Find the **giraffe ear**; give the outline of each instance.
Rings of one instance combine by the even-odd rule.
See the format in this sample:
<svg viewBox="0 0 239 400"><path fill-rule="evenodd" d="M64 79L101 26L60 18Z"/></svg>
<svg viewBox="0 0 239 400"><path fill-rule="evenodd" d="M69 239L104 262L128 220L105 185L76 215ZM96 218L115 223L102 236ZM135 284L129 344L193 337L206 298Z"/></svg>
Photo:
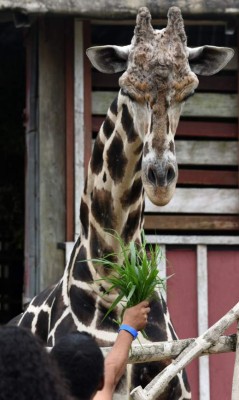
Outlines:
<svg viewBox="0 0 239 400"><path fill-rule="evenodd" d="M91 47L86 50L86 53L92 64L95 68L101 72L106 73L115 73L123 71L127 68L127 64L128 56L131 45L125 46L108 45L104 46L99 46Z"/></svg>
<svg viewBox="0 0 239 400"><path fill-rule="evenodd" d="M207 76L215 74L225 67L229 61L230 61L234 54L234 50L230 48L222 47L210 46L205 46L194 48L188 48L189 54L189 61L191 69L195 74L202 75L207 75Z"/></svg>

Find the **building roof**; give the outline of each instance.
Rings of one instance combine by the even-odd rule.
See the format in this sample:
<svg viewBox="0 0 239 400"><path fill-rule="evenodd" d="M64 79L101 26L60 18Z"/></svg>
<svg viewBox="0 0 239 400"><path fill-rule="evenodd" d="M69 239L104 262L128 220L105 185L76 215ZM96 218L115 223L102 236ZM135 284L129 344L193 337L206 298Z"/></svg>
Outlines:
<svg viewBox="0 0 239 400"><path fill-rule="evenodd" d="M0 12L11 10L17 12L31 14L45 14L49 13L60 14L77 15L86 18L109 19L127 19L134 18L140 6L147 6L154 18L165 17L167 13L168 8L173 5L180 7L184 16L200 17L206 14L213 16L234 16L239 14L239 0L199 0L195 1L189 0L114 0L96 0L92 1L86 0L0 0Z"/></svg>

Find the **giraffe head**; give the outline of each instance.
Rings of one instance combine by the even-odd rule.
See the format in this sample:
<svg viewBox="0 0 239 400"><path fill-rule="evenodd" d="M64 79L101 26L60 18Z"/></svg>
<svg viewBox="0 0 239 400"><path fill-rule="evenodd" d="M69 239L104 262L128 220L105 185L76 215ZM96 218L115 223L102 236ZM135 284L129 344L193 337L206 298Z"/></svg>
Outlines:
<svg viewBox="0 0 239 400"><path fill-rule="evenodd" d="M148 9L143 7L138 12L134 34L131 44L127 46L103 46L93 47L87 50L87 54L94 66L103 73L111 73L125 71L119 80L119 84L124 94L128 95L133 103L134 120L139 135L143 141L142 178L145 191L152 202L157 205L166 205L173 196L178 176L178 170L176 158L174 139L183 105L187 98L193 94L198 85L198 79L196 74L203 75L212 75L216 73L226 65L233 55L233 49L211 46L204 46L192 49L188 48L182 15L180 9L176 7L171 7L168 12L168 22L166 28L160 30L154 29L151 24L151 16Z"/></svg>

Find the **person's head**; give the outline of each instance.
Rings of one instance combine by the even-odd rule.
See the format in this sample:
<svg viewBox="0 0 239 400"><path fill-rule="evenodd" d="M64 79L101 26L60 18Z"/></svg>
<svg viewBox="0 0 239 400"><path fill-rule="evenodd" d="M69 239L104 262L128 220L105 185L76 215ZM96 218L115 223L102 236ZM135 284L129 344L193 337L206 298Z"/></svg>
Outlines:
<svg viewBox="0 0 239 400"><path fill-rule="evenodd" d="M101 350L91 335L90 335L85 332L72 332L61 338L52 349L51 355L56 361L61 371L64 378L65 378L71 392L71 395L81 400L88 400L92 398L98 390L102 389L104 381L104 359Z"/></svg>
<svg viewBox="0 0 239 400"><path fill-rule="evenodd" d="M38 400L64 400L68 398L65 388L60 380L59 374L53 366L49 356L43 347L39 339L32 334L29 330L16 326L2 326L0 329L0 400L27 400L31 399Z"/></svg>

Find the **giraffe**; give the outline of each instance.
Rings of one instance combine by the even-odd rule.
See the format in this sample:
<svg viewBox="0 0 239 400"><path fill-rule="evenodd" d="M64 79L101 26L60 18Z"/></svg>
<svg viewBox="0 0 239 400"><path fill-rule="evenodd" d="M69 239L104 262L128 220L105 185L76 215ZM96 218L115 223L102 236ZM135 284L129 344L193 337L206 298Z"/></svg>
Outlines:
<svg viewBox="0 0 239 400"><path fill-rule="evenodd" d="M103 266L92 262L93 259L101 258L109 254L118 254L119 244L115 237L108 233L115 230L125 243L132 241L140 243L143 224L144 202L145 192L154 205L166 205L173 196L178 176L174 137L184 102L193 94L198 85L197 75L212 75L224 67L233 55L233 49L208 46L204 46L193 49L188 48L181 11L176 7L171 7L168 12L168 22L166 28L159 30L152 28L150 11L142 6L137 15L136 24L131 44L127 46L101 46L89 48L87 54L94 67L105 73L124 72L119 80L120 91L110 107L95 142L90 162L80 207L81 234L74 245L69 262L59 282L36 296L18 320L19 325L29 328L46 342L48 346L53 346L59 338L70 331L76 330L89 332L96 338L100 346L110 345L115 341L118 327L115 321L121 311L120 306L104 319L105 314L117 296L117 291L107 293L108 285L102 278L110 272ZM170 340L177 338L163 297L159 295L152 302L146 330L148 341ZM171 361L167 360L163 362L132 366L131 387L144 386ZM158 400L180 400L192 398L185 371L181 371L171 382L166 391ZM127 395L126 384L118 388L120 399Z"/></svg>

